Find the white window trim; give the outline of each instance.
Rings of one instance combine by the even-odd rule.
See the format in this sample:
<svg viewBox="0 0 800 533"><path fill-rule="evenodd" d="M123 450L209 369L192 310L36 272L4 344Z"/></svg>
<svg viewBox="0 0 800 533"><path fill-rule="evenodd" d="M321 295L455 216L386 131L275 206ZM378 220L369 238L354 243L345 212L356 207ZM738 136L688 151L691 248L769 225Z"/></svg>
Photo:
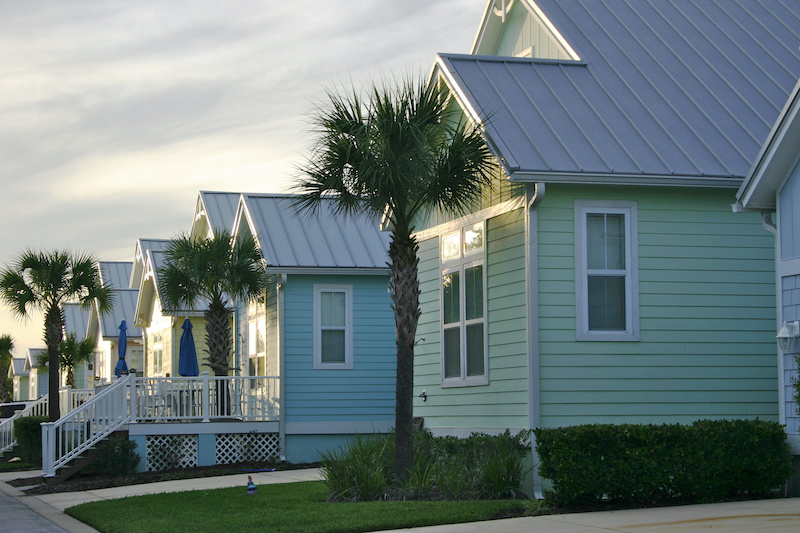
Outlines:
<svg viewBox="0 0 800 533"><path fill-rule="evenodd" d="M472 223L461 228L460 257L446 261L441 261L441 238L447 235L440 236L439 243L440 271L439 285L440 297L440 320L441 384L443 388L487 385L489 381L488 376L489 367L488 354L488 319L486 249L486 224L483 220L483 244L482 249L465 254L463 249L464 245L463 237L465 231L476 224ZM453 272L459 272L460 283L459 296L460 364L460 376L445 378L445 354L444 347L445 343L444 302L444 289L443 276ZM466 332L467 326L476 323L483 323L483 340L484 374L480 376L466 376ZM466 297L465 270L478 265L482 265L483 301L483 317L479 319L466 320Z"/></svg>
<svg viewBox="0 0 800 533"><path fill-rule="evenodd" d="M321 285L315 284L313 287L313 369L353 369L353 289L352 285ZM321 351L321 293L330 291L345 292L345 317L346 321L345 336L345 363L323 363Z"/></svg>
<svg viewBox="0 0 800 533"><path fill-rule="evenodd" d="M634 342L640 340L638 269L638 218L636 202L627 201L575 200L574 204L575 212L575 285L576 307L576 341L621 341ZM625 243L626 263L626 303L626 329L617 331L590 331L588 324L588 313L587 255L585 238L586 232L586 213L608 213L625 215L626 239Z"/></svg>

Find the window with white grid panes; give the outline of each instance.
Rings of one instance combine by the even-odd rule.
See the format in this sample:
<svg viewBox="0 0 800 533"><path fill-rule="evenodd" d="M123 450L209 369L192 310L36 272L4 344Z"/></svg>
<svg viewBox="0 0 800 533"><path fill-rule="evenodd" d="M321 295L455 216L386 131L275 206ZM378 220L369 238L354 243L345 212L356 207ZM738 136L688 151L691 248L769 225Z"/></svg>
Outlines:
<svg viewBox="0 0 800 533"><path fill-rule="evenodd" d="M266 313L263 301L254 300L249 303L248 310L248 375L253 376L265 376L267 371L266 335Z"/></svg>
<svg viewBox="0 0 800 533"><path fill-rule="evenodd" d="M441 271L442 381L443 386L482 385L488 383L486 338L485 246L485 222L480 222L441 237L440 259L442 267Z"/></svg>
<svg viewBox="0 0 800 533"><path fill-rule="evenodd" d="M352 285L314 285L314 327L314 368L343 369L353 368L352 325Z"/></svg>
<svg viewBox="0 0 800 533"><path fill-rule="evenodd" d="M603 201L575 201L576 267L576 339L583 340L635 341L639 339L637 261L637 215L635 202Z"/></svg>

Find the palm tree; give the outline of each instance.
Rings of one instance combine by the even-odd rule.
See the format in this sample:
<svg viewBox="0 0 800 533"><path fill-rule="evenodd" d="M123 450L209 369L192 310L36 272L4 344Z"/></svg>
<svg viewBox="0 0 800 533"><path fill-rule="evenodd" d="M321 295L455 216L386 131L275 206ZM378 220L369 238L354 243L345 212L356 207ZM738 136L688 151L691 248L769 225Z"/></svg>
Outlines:
<svg viewBox="0 0 800 533"><path fill-rule="evenodd" d="M0 337L0 403L11 401L12 392L11 381L8 377L9 367L12 360L12 353L14 346L13 338L9 335L5 334Z"/></svg>
<svg viewBox="0 0 800 533"><path fill-rule="evenodd" d="M56 421L60 417L58 364L63 336L64 321L61 307L63 303L76 302L88 309L95 301L101 314L112 309L112 296L110 288L102 284L92 256L83 254L79 255L66 251L37 252L32 250L26 250L19 256L14 264L0 271L0 296L7 306L22 317L28 317L35 309L44 313L44 341L47 348L49 367L48 403L50 421Z"/></svg>
<svg viewBox="0 0 800 533"><path fill-rule="evenodd" d="M88 337L79 342L75 334L70 332L62 342L59 360L59 371L66 371L66 385L75 389L75 383L74 370L79 364L93 360L93 358L96 342L93 337ZM40 354L37 364L38 368L44 368L50 365L47 354Z"/></svg>
<svg viewBox="0 0 800 533"><path fill-rule="evenodd" d="M253 238L248 236L240 238L234 243L229 232L219 231L210 239L192 239L186 235L179 236L171 241L165 251L166 260L164 265L159 271L159 294L165 310L172 312L182 309L194 309L203 298L209 301L204 313L206 324L207 363L217 376L226 376L231 369L230 358L233 346L231 319L234 310L226 304L231 299L247 301L261 295L264 289L265 278L264 267L259 251Z"/></svg>
<svg viewBox="0 0 800 533"><path fill-rule="evenodd" d="M449 214L463 214L476 204L485 187L489 187L495 165L480 132L466 124L456 112L451 113L443 95L437 88L408 79L396 87L373 85L365 99L356 91L346 95L328 90L329 101L312 120L317 139L313 154L301 170L304 175L295 187L300 195L298 206L302 209L315 209L324 198L333 198L340 214L370 213L376 216L388 215L391 229L390 258L390 284L396 327L397 363L394 473L398 480L404 479L413 466L413 362L415 335L419 316L418 244L412 234L416 218L436 209Z"/></svg>

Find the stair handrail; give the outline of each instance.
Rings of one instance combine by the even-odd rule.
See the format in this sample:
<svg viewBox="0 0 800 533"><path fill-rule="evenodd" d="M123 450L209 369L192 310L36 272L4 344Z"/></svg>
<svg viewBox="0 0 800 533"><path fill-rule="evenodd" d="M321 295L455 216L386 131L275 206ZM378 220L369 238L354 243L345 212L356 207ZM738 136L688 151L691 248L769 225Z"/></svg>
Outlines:
<svg viewBox="0 0 800 533"><path fill-rule="evenodd" d="M0 454L1 454L17 445L17 441L13 431L14 421L20 418L30 416L47 416L49 412L48 395L47 394L31 402L27 402L26 406L22 409L17 411L9 418L0 422Z"/></svg>
<svg viewBox="0 0 800 533"><path fill-rule="evenodd" d="M119 379L84 403L55 422L42 423L42 477L54 477L58 470L90 448L130 421L130 402L129 397L135 375L129 375Z"/></svg>

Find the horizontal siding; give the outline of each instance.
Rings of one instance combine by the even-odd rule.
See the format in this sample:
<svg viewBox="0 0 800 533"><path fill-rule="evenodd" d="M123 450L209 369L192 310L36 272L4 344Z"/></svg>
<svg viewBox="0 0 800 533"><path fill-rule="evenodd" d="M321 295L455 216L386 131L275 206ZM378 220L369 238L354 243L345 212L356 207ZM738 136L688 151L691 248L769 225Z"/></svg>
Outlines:
<svg viewBox="0 0 800 533"><path fill-rule="evenodd" d="M521 209L489 220L487 227L487 328L488 334L489 384L484 386L441 388L441 342L439 297L440 291L440 273L437 237L420 243L419 265L421 313L417 335L420 340L415 353L415 394L425 390L428 396L426 401L415 398L414 416L422 416L426 428L440 428L477 429L526 427L528 423L528 402L524 236L524 214Z"/></svg>
<svg viewBox="0 0 800 533"><path fill-rule="evenodd" d="M581 188L577 197L572 187L550 186L538 212L539 240L541 411L542 426L558 426L585 423L639 423L688 422L701 418L756 418L777 420L777 373L774 336L775 313L773 244L771 235L762 228L758 215L733 214L730 205L734 199L731 191L704 191L671 189ZM573 207L575 199L636 200L638 211L640 322L640 342L575 342Z"/></svg>
<svg viewBox="0 0 800 533"><path fill-rule="evenodd" d="M393 314L388 291L388 276L320 276L290 275L284 289L284 329L285 335L284 352L285 416L287 422L386 421L394 419L396 367L396 357ZM312 340L313 320L313 284L344 284L353 286L353 368L342 370L314 369Z"/></svg>

